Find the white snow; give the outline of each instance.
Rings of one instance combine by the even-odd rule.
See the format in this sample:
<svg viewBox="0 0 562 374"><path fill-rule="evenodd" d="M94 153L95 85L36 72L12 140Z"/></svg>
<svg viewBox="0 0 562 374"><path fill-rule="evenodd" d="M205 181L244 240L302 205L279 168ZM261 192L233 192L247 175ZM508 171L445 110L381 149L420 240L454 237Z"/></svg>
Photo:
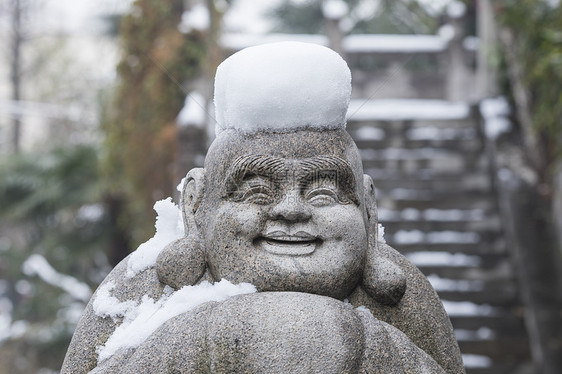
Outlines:
<svg viewBox="0 0 562 374"><path fill-rule="evenodd" d="M210 26L210 14L207 6L201 3L197 3L189 10L184 12L182 15L181 21L178 27L180 31L184 33L188 33L193 30L203 31L207 30Z"/></svg>
<svg viewBox="0 0 562 374"><path fill-rule="evenodd" d="M344 1L340 0L323 0L322 5L322 10L323 16L327 19L337 20L342 18L348 13L349 9L348 5Z"/></svg>
<svg viewBox="0 0 562 374"><path fill-rule="evenodd" d="M481 209L471 209L467 210L453 209L438 209L430 208L422 211L414 208L407 208L401 211L398 211L381 208L378 211L380 221L390 221L394 222L401 221L415 221L419 220L428 221L446 222L471 221L478 221L484 219L484 211Z"/></svg>
<svg viewBox="0 0 562 374"><path fill-rule="evenodd" d="M476 304L472 302L464 301L454 301L442 300L442 303L446 311L449 316L490 316L497 315L497 310L493 307L487 304Z"/></svg>
<svg viewBox="0 0 562 374"><path fill-rule="evenodd" d="M378 223L378 242L383 243L381 244L386 244L386 241L384 237L385 233L385 229L383 225L380 223Z"/></svg>
<svg viewBox="0 0 562 374"><path fill-rule="evenodd" d="M511 128L511 122L507 117L510 113L510 109L507 100L503 97L498 97L496 98L489 98L481 101L480 106L480 110L485 122L485 132L487 137L493 140L498 138L502 134L510 130Z"/></svg>
<svg viewBox="0 0 562 374"><path fill-rule="evenodd" d="M470 109L468 103L458 102L450 102L441 100L405 99L398 99L364 100L356 99L351 100L347 114L348 120L362 121L377 120L400 120L417 119L446 120L463 119L468 117L470 113Z"/></svg>
<svg viewBox="0 0 562 374"><path fill-rule="evenodd" d="M406 256L411 262L417 266L436 266L459 267L476 267L481 264L482 260L479 256L469 255L461 253L452 253L441 251L428 251L424 252L419 252L407 253Z"/></svg>
<svg viewBox="0 0 562 374"><path fill-rule="evenodd" d="M437 32L440 37L445 41L449 42L453 40L456 34L456 32L454 26L450 24L445 24L440 27L439 28Z"/></svg>
<svg viewBox="0 0 562 374"><path fill-rule="evenodd" d="M91 204L80 207L77 214L77 219L88 222L98 222L102 217L104 213L104 209L102 204Z"/></svg>
<svg viewBox="0 0 562 374"><path fill-rule="evenodd" d="M475 130L471 128L461 129L463 128L450 128L428 127L417 127L409 129L406 133L406 138L410 140L416 140L420 141L425 140L437 140L441 141L448 140L462 140L475 138L476 134Z"/></svg>
<svg viewBox="0 0 562 374"><path fill-rule="evenodd" d="M358 129L353 132L354 137L358 140L376 140L374 141L383 140L385 137L385 133L382 129L374 127L369 127L365 126Z"/></svg>
<svg viewBox="0 0 562 374"><path fill-rule="evenodd" d="M482 327L476 330L458 329L454 330L455 336L458 341L475 341L490 340L496 337L496 333L488 327Z"/></svg>
<svg viewBox="0 0 562 374"><path fill-rule="evenodd" d="M490 357L482 355L470 354L463 354L462 356L464 364L466 368L482 368L491 367L492 365L492 360Z"/></svg>
<svg viewBox="0 0 562 374"><path fill-rule="evenodd" d="M467 9L466 4L461 1L457 0L453 0L448 4L447 9L447 15L452 18L460 18L464 16L466 12Z"/></svg>
<svg viewBox="0 0 562 374"><path fill-rule="evenodd" d="M439 52L445 50L447 46L447 41L438 35L428 35L418 34L414 35L372 34L353 34L344 38L342 42L345 52L352 53L424 53Z"/></svg>
<svg viewBox="0 0 562 374"><path fill-rule="evenodd" d="M345 116L351 93L351 73L345 61L335 52L328 48L314 44L294 42L281 42L247 48L232 55L218 67L215 80L215 102L217 126L216 131L217 135L227 129L237 129L245 132L264 131L290 131L296 128L345 128Z"/></svg>
<svg viewBox="0 0 562 374"><path fill-rule="evenodd" d="M437 291L461 291L459 292L478 291L483 290L484 286L484 282L479 280L470 280L462 279L464 280L449 279L440 277L436 274L430 274L427 278L433 287Z"/></svg>
<svg viewBox="0 0 562 374"><path fill-rule="evenodd" d="M173 203L170 196L167 199L156 202L154 208L158 215L156 219L156 231L154 236L146 242L140 245L136 251L130 256L127 265L127 269L126 276L133 277L140 272L155 265L158 255L165 246L173 241L181 238L185 235L182 215L181 211L177 205Z"/></svg>
<svg viewBox="0 0 562 374"><path fill-rule="evenodd" d="M430 208L423 211L423 216L425 220L432 221L465 221L463 220L472 221L476 221L484 219L484 211L481 209L459 210L460 209L447 209L443 210Z"/></svg>
<svg viewBox="0 0 562 374"><path fill-rule="evenodd" d="M480 44L480 41L478 37L474 36L468 36L464 38L463 43L463 47L468 51L478 51L478 48Z"/></svg>
<svg viewBox="0 0 562 374"><path fill-rule="evenodd" d="M4 341L12 339L16 339L24 335L28 328L28 322L26 321L20 320L13 322L11 313L13 306L11 301L7 298L2 297L0 300L0 344Z"/></svg>
<svg viewBox="0 0 562 374"><path fill-rule="evenodd" d="M122 318L122 322L108 339L105 345L97 347L98 359L99 364L120 350L138 347L142 343L165 322L202 304L211 301L222 301L232 296L256 292L255 287L247 283L235 285L224 279L214 284L205 281L195 286L186 286L175 292L168 286L159 300L155 300L145 295L139 303L129 300L122 302L110 294L115 285L110 281L101 287L96 294L93 306L94 312L101 317L109 317L115 320Z"/></svg>
<svg viewBox="0 0 562 374"><path fill-rule="evenodd" d="M177 117L177 122L179 126L194 126L200 128L204 126L206 117L205 106L206 101L204 97L201 93L195 91L190 93L186 96L184 106L180 111Z"/></svg>
<svg viewBox="0 0 562 374"><path fill-rule="evenodd" d="M90 299L92 293L90 287L86 284L79 281L73 277L57 272L42 255L37 254L33 254L23 264L22 269L25 274L29 276L37 275L45 282L54 286L62 289L76 299L86 302Z"/></svg>

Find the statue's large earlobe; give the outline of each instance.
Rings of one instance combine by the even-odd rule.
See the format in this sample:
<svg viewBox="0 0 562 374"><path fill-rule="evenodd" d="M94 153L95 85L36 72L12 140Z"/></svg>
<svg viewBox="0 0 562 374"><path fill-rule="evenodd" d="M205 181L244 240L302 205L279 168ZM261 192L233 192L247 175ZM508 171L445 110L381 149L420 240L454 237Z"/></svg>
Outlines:
<svg viewBox="0 0 562 374"><path fill-rule="evenodd" d="M385 245L378 242L378 218L377 213L375 188L371 177L364 174L364 197L368 222L368 248L366 261L363 274L363 289L377 302L386 305L396 305L402 298L406 290L407 284L406 276L399 266L388 258L384 257L378 249L378 245Z"/></svg>
<svg viewBox="0 0 562 374"><path fill-rule="evenodd" d="M206 269L205 254L200 235L195 219L195 215L204 196L206 177L204 168L193 168L187 175L184 181L184 186L182 191L181 206L185 229L185 236L167 245L158 256L156 268L158 277L161 282L175 289L179 289L187 285L194 285L200 280Z"/></svg>

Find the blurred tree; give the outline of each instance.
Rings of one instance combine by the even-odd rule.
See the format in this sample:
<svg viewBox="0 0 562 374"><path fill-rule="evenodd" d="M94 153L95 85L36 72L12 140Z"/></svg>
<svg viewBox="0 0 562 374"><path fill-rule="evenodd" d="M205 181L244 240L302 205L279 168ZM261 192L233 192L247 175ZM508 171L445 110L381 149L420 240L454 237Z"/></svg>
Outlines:
<svg viewBox="0 0 562 374"><path fill-rule="evenodd" d="M24 44L30 39L29 32L30 28L28 23L30 15L37 5L34 0L6 0L1 3L4 16L7 18L9 39L8 52L4 55L9 59L10 80L9 78L11 88L10 99L16 102L22 99L22 91L23 69L22 59ZM20 151L20 143L22 122L20 113L17 112L12 115L12 137L11 142L12 152L17 153Z"/></svg>
<svg viewBox="0 0 562 374"><path fill-rule="evenodd" d="M525 143L530 160L538 173L542 183L551 184L554 162L562 156L562 85L553 83L562 81L562 7L559 1L537 0L507 1L495 1L495 8L501 27L500 38L503 45L507 75L519 122L523 128Z"/></svg>
<svg viewBox="0 0 562 374"><path fill-rule="evenodd" d="M200 31L192 30L185 35L177 29L183 12L184 1L137 0L133 5L131 13L122 19L120 31L123 57L118 67L119 85L114 95L113 102L104 120L103 126L106 136L106 153L104 159L104 174L109 182L112 200L117 210L121 210L117 224L124 232L132 233L129 238L124 238L123 243L128 242L127 246L120 251L122 255L152 235L155 214L152 208L155 201L174 194L175 189L173 164L175 156L175 118L184 104L185 94L180 85L198 74L205 51L204 37Z"/></svg>
<svg viewBox="0 0 562 374"><path fill-rule="evenodd" d="M99 182L97 149L89 145L71 148L56 149L46 154L27 154L2 159L0 164L0 323L2 330L0 334L0 373L25 373L36 372L42 368L59 370L74 327L90 295L90 289L94 288L108 272L109 266L103 250L108 247L110 231L108 227L111 223L103 202L103 189Z"/></svg>

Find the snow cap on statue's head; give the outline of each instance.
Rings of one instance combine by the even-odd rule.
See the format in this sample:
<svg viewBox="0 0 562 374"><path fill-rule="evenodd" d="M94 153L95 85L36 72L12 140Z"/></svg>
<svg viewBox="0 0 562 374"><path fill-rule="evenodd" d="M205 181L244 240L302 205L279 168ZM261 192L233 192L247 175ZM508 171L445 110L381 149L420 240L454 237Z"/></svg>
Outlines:
<svg viewBox="0 0 562 374"><path fill-rule="evenodd" d="M217 135L226 130L233 129L248 133L261 131L280 132L289 132L304 129L332 129L345 128L346 118L351 92L351 73L345 61L334 50L315 44L296 42L280 42L246 48L230 56L218 67L215 79L215 89L214 100L217 120L216 131Z"/></svg>

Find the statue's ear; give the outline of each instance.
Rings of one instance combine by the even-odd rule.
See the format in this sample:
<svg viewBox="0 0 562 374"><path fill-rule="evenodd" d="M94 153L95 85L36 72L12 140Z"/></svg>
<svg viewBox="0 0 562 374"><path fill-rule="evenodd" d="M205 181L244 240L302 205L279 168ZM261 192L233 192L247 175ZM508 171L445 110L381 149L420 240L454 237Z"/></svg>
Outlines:
<svg viewBox="0 0 562 374"><path fill-rule="evenodd" d="M205 189L205 169L201 168L193 168L186 176L182 192L181 205L186 235L182 238L175 241L167 245L160 253L157 259L156 269L159 281L175 289L179 289L187 285L194 285L200 280L206 269L205 255L198 228L195 221L195 214L199 207L203 197Z"/></svg>
<svg viewBox="0 0 562 374"><path fill-rule="evenodd" d="M206 170L203 168L194 168L189 171L185 178L181 198L181 207L183 215L186 233L187 237L196 231L194 216L199 207L204 195L206 183Z"/></svg>
<svg viewBox="0 0 562 374"><path fill-rule="evenodd" d="M385 245L378 242L378 217L377 213L375 188L372 180L370 176L364 174L364 195L369 232L368 237L369 241L366 261L363 273L363 289L377 302L386 305L396 305L402 298L406 290L407 282L405 274L399 266L388 258L383 256L378 249L378 245Z"/></svg>

